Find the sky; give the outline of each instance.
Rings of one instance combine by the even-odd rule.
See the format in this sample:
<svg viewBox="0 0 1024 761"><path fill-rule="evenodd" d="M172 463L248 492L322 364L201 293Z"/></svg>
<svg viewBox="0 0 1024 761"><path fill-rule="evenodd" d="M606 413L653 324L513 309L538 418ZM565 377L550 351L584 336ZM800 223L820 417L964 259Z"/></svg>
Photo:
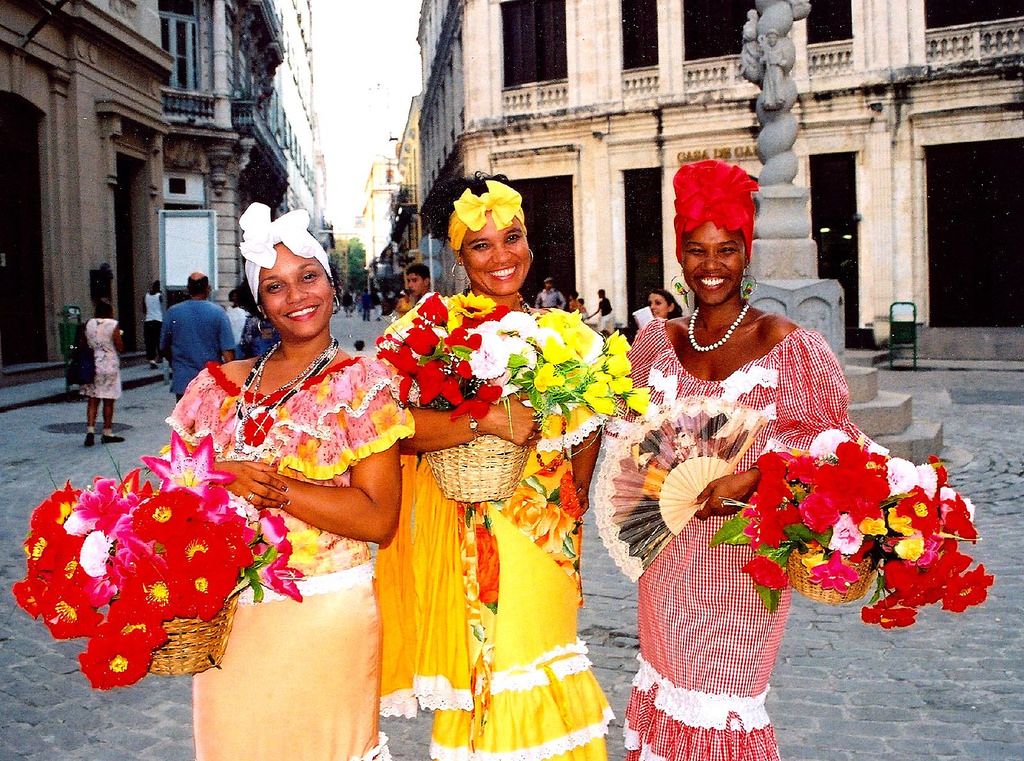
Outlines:
<svg viewBox="0 0 1024 761"><path fill-rule="evenodd" d="M327 173L327 215L337 231L350 230L364 203L363 191L374 155L394 152L395 143L388 141L391 136L400 138L407 119L410 99L421 90L421 65L416 37L421 0L313 0L313 36L314 98Z"/></svg>

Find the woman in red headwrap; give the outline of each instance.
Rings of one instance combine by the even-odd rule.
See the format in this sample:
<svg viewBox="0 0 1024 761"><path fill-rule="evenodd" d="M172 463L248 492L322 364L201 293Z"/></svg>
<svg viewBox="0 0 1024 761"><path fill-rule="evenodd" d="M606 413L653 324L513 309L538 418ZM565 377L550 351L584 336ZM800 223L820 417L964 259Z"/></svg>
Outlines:
<svg viewBox="0 0 1024 761"><path fill-rule="evenodd" d="M840 364L821 335L803 329L784 317L751 308L745 270L750 261L754 211L751 193L759 186L740 168L712 160L683 166L674 177L676 250L686 285L695 296L692 317L652 321L638 335L630 352L635 386L648 385L654 403L664 405L683 395L725 399L763 412L767 422L735 473L712 481L697 500L702 509L656 558L639 580L640 667L626 713L627 761L773 761L779 758L775 735L763 705L791 603L786 590L774 614L767 611L742 568L753 556L749 546L710 546L711 539L734 509L722 504L722 498L745 500L757 487L759 475L754 463L763 450L808 447L817 434L828 429L842 429L855 439L862 435L847 418L848 390Z"/></svg>

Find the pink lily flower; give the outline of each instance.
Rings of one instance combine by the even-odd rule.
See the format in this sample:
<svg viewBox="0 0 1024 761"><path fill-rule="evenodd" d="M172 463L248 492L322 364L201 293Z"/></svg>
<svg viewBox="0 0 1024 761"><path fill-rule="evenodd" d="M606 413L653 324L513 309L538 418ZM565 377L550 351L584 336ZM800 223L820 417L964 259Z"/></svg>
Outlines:
<svg viewBox="0 0 1024 761"><path fill-rule="evenodd" d="M120 484L112 479L103 479L97 478L92 491L85 491L80 495L78 503L64 524L65 531L70 535L85 536L96 529L109 536L118 540L123 532L126 520L130 524L130 513L139 502L139 496L133 493L123 493Z"/></svg>
<svg viewBox="0 0 1024 761"><path fill-rule="evenodd" d="M287 559L283 556L278 556L274 561L259 572L262 583L274 591L301 603L303 598L295 583L304 577L303 573L287 566Z"/></svg>
<svg viewBox="0 0 1024 761"><path fill-rule="evenodd" d="M159 457L146 456L140 459L162 480L160 488L164 490L181 489L188 489L206 498L209 485L230 483L235 478L231 474L214 470L215 454L211 435L204 437L199 443L194 452L190 452L187 444L176 432L172 432L169 461Z"/></svg>
<svg viewBox="0 0 1024 761"><path fill-rule="evenodd" d="M282 548L287 546L289 554L291 550L291 545L287 538L288 531L284 519L279 515L263 512L260 517L260 524L265 541L277 549L279 553L282 552Z"/></svg>
<svg viewBox="0 0 1024 761"><path fill-rule="evenodd" d="M826 563L816 566L810 570L811 580L823 589L830 589L840 592L845 592L858 577L857 571L843 564L843 556L838 552L833 552Z"/></svg>

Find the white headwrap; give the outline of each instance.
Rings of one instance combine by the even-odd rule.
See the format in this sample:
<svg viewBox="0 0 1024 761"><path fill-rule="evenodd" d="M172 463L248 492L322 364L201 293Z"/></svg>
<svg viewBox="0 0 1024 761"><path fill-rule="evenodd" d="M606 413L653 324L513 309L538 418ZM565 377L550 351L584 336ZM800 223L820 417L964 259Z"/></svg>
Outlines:
<svg viewBox="0 0 1024 761"><path fill-rule="evenodd" d="M238 220L243 233L240 250L245 262L246 279L254 298L258 300L259 274L261 268L273 268L277 255L274 244L282 243L295 255L306 258L315 258L322 266L333 283L327 254L321 244L308 230L310 218L307 210L295 209L271 222L269 206L257 202L251 204Z"/></svg>

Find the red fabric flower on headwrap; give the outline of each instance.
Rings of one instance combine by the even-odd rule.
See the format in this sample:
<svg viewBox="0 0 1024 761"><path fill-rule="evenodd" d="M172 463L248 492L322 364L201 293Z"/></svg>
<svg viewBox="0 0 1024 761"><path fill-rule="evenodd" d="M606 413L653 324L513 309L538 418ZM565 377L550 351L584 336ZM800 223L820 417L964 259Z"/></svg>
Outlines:
<svg viewBox="0 0 1024 761"><path fill-rule="evenodd" d="M692 231L708 221L727 231L740 231L744 237L747 258L750 258L753 234L754 205L751 193L759 189L758 183L739 167L715 160L707 160L682 166L675 175L673 182L675 194L675 213L674 222L677 259L681 262L683 233Z"/></svg>

